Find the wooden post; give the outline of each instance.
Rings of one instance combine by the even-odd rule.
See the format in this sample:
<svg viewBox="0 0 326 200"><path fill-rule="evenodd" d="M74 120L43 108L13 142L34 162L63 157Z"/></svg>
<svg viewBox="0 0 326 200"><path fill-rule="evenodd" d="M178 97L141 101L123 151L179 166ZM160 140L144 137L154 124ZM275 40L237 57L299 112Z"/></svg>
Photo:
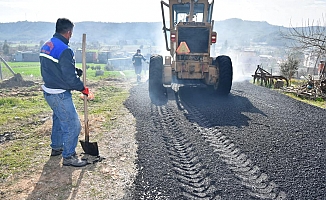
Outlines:
<svg viewBox="0 0 326 200"><path fill-rule="evenodd" d="M83 79L84 87L86 87L86 34L84 33L82 37L82 61ZM89 142L89 134L88 117L87 100L87 95L84 95L84 115L85 133L85 142Z"/></svg>
<svg viewBox="0 0 326 200"><path fill-rule="evenodd" d="M0 59L11 72L14 76L16 74L12 69L1 56Z"/></svg>

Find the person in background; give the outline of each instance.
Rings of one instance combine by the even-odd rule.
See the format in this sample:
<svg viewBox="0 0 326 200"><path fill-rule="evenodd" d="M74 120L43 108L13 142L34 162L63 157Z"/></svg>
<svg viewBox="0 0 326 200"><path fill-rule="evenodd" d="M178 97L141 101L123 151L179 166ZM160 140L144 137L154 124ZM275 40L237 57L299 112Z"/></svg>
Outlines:
<svg viewBox="0 0 326 200"><path fill-rule="evenodd" d="M325 68L325 61L321 60L318 67L318 73L319 77L325 76L326 71Z"/></svg>
<svg viewBox="0 0 326 200"><path fill-rule="evenodd" d="M87 96L89 93L89 88L85 87L80 78L82 74L82 70L75 67L74 53L68 45L69 41L72 36L74 25L69 19L63 18L58 18L56 24L55 33L51 39L46 42L41 48L40 52L40 56L41 73L44 83L42 86L45 100L51 108L53 112L52 121L53 119L51 138L51 156L58 156L62 154L63 160L63 165L68 166L82 167L88 164L86 160L81 160L77 155L75 150L78 142L78 137L81 130L81 123L79 117L72 99L72 95L71 91L76 90L81 92Z"/></svg>
<svg viewBox="0 0 326 200"><path fill-rule="evenodd" d="M145 61L146 61L146 60L142 54L141 55L141 50L139 49L137 49L137 52L133 55L132 60L135 70L135 72L137 76L137 82L140 82L141 80L142 64L142 60Z"/></svg>

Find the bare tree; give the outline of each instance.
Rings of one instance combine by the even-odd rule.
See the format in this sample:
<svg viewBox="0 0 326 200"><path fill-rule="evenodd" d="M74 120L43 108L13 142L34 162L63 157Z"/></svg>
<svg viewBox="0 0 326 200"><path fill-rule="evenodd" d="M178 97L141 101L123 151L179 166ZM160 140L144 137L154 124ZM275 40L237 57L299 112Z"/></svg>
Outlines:
<svg viewBox="0 0 326 200"><path fill-rule="evenodd" d="M296 48L303 49L307 50L308 49L316 50L320 52L326 52L326 22L324 18L322 16L322 20L314 21L310 22L309 20L304 24L300 27L292 27L290 28L288 33L281 33L284 38L292 40L294 45L293 47Z"/></svg>
<svg viewBox="0 0 326 200"><path fill-rule="evenodd" d="M290 48L295 50L296 51L309 52L309 53L317 58L315 62L315 68L316 68L318 61L321 57L326 55L326 22L324 16L323 16L321 20L315 21L310 22L309 20L301 27L293 27L289 28L287 33L283 32L281 32L282 37L286 39L288 39L292 41L292 45Z"/></svg>

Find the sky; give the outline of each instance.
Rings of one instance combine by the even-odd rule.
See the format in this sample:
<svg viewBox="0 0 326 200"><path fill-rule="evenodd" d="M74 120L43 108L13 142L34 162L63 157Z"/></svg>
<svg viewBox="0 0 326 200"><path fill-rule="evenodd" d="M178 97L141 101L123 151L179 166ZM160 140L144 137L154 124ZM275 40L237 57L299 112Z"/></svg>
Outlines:
<svg viewBox="0 0 326 200"><path fill-rule="evenodd" d="M0 23L23 21L30 21L55 22L57 18L64 17L68 18L74 22L90 21L101 22L162 22L160 0L67 0L0 0ZM219 21L232 18L238 18L243 20L256 21L265 21L273 25L289 27L304 26L308 24L318 24L325 25L326 21L326 0L215 0L213 18L215 21Z"/></svg>

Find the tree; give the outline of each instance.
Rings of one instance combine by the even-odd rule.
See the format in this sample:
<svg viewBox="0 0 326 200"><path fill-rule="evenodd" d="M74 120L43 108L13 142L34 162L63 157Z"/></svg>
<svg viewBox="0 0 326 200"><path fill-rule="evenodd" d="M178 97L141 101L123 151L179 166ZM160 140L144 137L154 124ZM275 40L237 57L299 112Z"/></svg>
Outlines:
<svg viewBox="0 0 326 200"><path fill-rule="evenodd" d="M2 48L4 55L9 55L9 50L10 48L7 42L7 40L5 40Z"/></svg>
<svg viewBox="0 0 326 200"><path fill-rule="evenodd" d="M318 21L315 23L314 21L310 24L309 20L303 27L292 27L290 28L288 33L282 33L282 36L295 42L295 43L294 47L304 49L310 49L312 48L321 51L326 51L326 22L322 23L323 19L322 21Z"/></svg>
<svg viewBox="0 0 326 200"><path fill-rule="evenodd" d="M326 55L326 22L323 17L323 19L321 20L316 21L318 22L313 21L310 23L308 19L308 22L302 27L292 27L290 28L288 33L281 33L282 37L288 39L292 40L292 49L308 52L312 55L316 56L317 60L316 59L315 68L316 66L318 61L321 57Z"/></svg>
<svg viewBox="0 0 326 200"><path fill-rule="evenodd" d="M293 55L289 55L286 61L280 64L281 75L282 74L284 76L291 82L291 78L293 77L295 73L298 69L299 65L299 60L295 59Z"/></svg>

